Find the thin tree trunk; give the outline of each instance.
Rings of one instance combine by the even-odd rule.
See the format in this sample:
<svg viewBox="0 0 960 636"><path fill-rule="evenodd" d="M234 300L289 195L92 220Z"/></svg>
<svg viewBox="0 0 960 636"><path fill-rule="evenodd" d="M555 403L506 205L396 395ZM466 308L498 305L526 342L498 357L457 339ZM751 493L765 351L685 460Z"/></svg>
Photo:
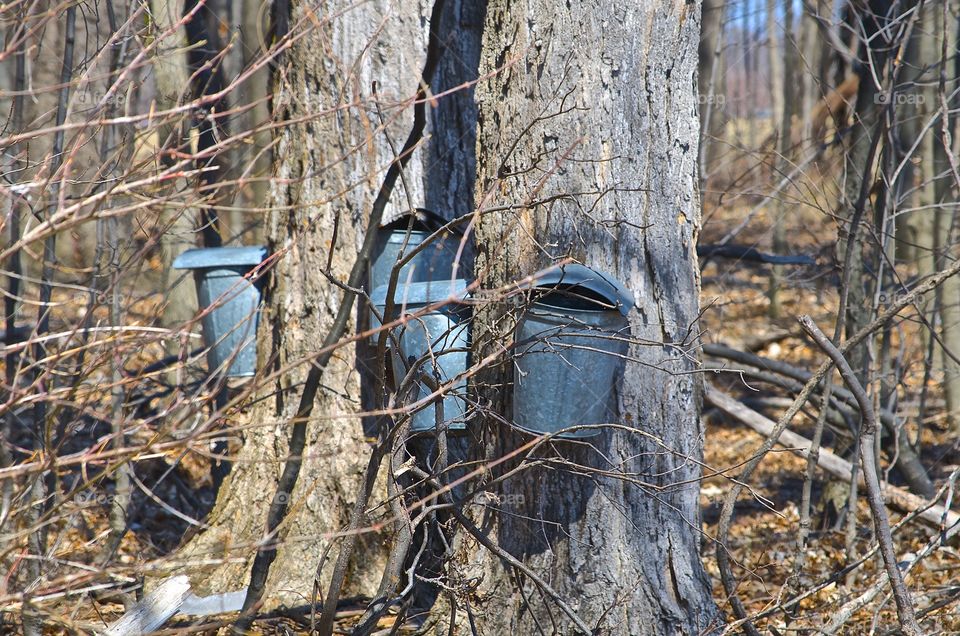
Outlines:
<svg viewBox="0 0 960 636"><path fill-rule="evenodd" d="M716 612L698 552L697 464L702 451L699 378L687 373L693 364L677 350L692 346L699 285L693 252L700 221L696 182L696 95L688 79L695 71L699 15L696 5L657 3L618 5L589 1L570 9L542 0L521 6L497 3L488 7L480 75L496 70L520 51L525 56L479 87L478 198L486 212L478 228L477 275L488 288L513 281L567 256L620 278L635 293L639 305L629 313L633 338L662 346L632 346L629 354L651 365L629 364L619 392L617 422L627 429L605 431L585 445L559 443L545 454L548 465L528 468L499 484L503 513L481 505L466 508L476 527L460 534L460 575L479 584L470 601L471 621L482 634L580 633L578 622L611 634L698 633L713 622ZM513 318L508 302L494 302L480 309L475 321L475 360L510 346ZM529 439L490 416L476 452L484 461L502 457ZM480 380L481 402L509 415L509 360ZM607 476L587 474L598 467L613 471ZM573 49L556 44L575 40L583 44ZM632 483L627 472L651 487ZM570 461L585 467L574 472Z"/></svg>
<svg viewBox="0 0 960 636"><path fill-rule="evenodd" d="M830 43L833 38L839 39L836 33L836 22L834 18L834 0L816 0L818 24L818 45L820 49L819 58L819 65L816 70L821 94L825 96L830 95L837 85L833 81L830 72L833 62L833 58L838 55L833 49Z"/></svg>
<svg viewBox="0 0 960 636"><path fill-rule="evenodd" d="M173 260L182 252L196 245L193 219L197 212L195 208L176 204L182 198L174 197L172 203L165 205L160 215L160 229L163 278L160 283L167 300L163 308L162 324L169 328L179 328L193 318L197 308L196 290L193 276L188 272L177 270L172 267ZM187 60L184 51L186 44L184 29L178 26L183 14L183 0L150 0L150 6L156 37L164 36L151 60L156 91L156 106L158 110L171 109L189 97ZM179 149L184 140L184 122L179 118L158 125L158 143L161 148ZM178 355L180 343L171 339L167 345L169 355ZM174 186L179 191L185 188L185 180L179 178Z"/></svg>
<svg viewBox="0 0 960 636"><path fill-rule="evenodd" d="M51 508L51 499L57 491L57 478L52 466L56 451L53 420L46 400L38 400L32 409L33 425L39 431L44 458L50 463L49 469L36 477L31 490L31 505L28 520L33 527L28 544L33 557L28 563L31 587L39 586L42 581L47 548L47 528L43 519ZM59 208L63 182L67 181L66 176L60 172L63 162L65 133L61 128L66 121L73 73L77 6L69 6L66 11L56 122L58 130L55 134L51 154L45 218L51 218ZM56 234L52 233L44 240L39 295L39 313L36 333L39 339L49 332L54 270L56 258ZM42 632L42 620L34 611L29 602L25 602L22 611L24 633L28 636L39 636ZM36 385L41 393L49 390L55 376L45 366ZM33 360L38 361L46 358L46 346L37 341L32 347Z"/></svg>
<svg viewBox="0 0 960 636"><path fill-rule="evenodd" d="M123 312L121 288L122 269L121 264L122 246L118 218L97 219L97 250L92 289L95 294L104 288L96 278L106 276L109 281L107 287L110 291L109 323L112 328L122 325ZM124 463L117 467L114 476L114 493L110 503L109 532L97 561L101 565L107 565L114 557L128 528L128 515L131 498L129 470L131 465ZM111 385L111 422L113 438L112 445L118 450L126 447L127 439L124 414L126 390L123 380L123 363L118 354L113 354L110 361ZM125 61L127 50L125 38L113 44L110 56L110 78L114 78ZM100 152L102 163L107 164L108 153L114 150L115 140L125 131L110 127L104 130ZM111 32L118 33L123 18L118 19L116 10L109 0L106 8ZM117 166L123 162L118 158L113 162L110 176L114 176ZM114 108L109 104L106 109L106 117L114 117ZM108 262L102 262L108 253Z"/></svg>
<svg viewBox="0 0 960 636"><path fill-rule="evenodd" d="M797 96L795 84L798 58L797 45L794 35L793 20L793 4L787 0L783 5L784 23L782 76L779 82L783 92L779 105L781 118L779 122L779 139L776 158L776 173L778 177L786 174L792 164L791 160L793 131L792 122L796 107L795 101ZM786 217L795 206L787 204L786 197L781 196L777 199L772 228L772 245L774 254L784 254L788 248L786 238ZM779 293L784 273L783 266L772 267L769 285L769 317L776 319L780 317L782 312ZM771 66L773 59L779 51L771 53Z"/></svg>
<svg viewBox="0 0 960 636"><path fill-rule="evenodd" d="M700 146L700 175L703 182L707 180L716 163L720 148L719 139L723 137L723 114L722 107L725 102L723 92L725 74L722 71L722 55L724 18L727 4L725 0L704 0L702 8L702 24L699 48L699 83L701 125Z"/></svg>
<svg viewBox="0 0 960 636"><path fill-rule="evenodd" d="M757 150L757 139L755 114L755 96L753 91L756 76L755 67L756 51L753 50L753 35L751 31L750 16L750 0L742 0L741 40L743 57L742 71L744 75L742 98L744 105L743 115L746 126L746 146L749 153Z"/></svg>
<svg viewBox="0 0 960 636"><path fill-rule="evenodd" d="M800 139L802 148L811 143L812 121L811 117L816 105L825 94L820 83L821 75L820 71L822 46L819 30L819 16L815 13L819 4L809 3L803 3L800 7L801 14L799 52L797 65L801 80L801 90L802 100L800 106L799 120L802 124L802 130Z"/></svg>
<svg viewBox="0 0 960 636"><path fill-rule="evenodd" d="M782 133L782 124L784 116L784 54L780 36L781 28L777 19L778 13L777 0L766 0L766 29L771 101L771 120L775 138Z"/></svg>
<svg viewBox="0 0 960 636"><path fill-rule="evenodd" d="M18 364L19 356L11 347L17 340L17 321L21 289L22 268L20 250L14 252L5 265L7 272L7 286L4 301L5 326L7 351L4 357L6 383L10 391L16 391L19 373ZM26 83L26 56L22 42L13 51L13 88L15 95L12 100L11 124L14 135L24 131L24 90ZM10 466L13 462L11 435L16 416L12 408L4 416L0 437L0 467ZM10 207L7 242L11 246L21 238L21 196L9 197ZM13 480L8 479L3 481L0 497L0 532L8 520L12 503ZM10 163L10 173L22 171L27 164L19 154L23 151L19 143L9 149ZM22 8L17 12L20 19L18 27L10 30L14 37L20 37L23 26L25 12Z"/></svg>
<svg viewBox="0 0 960 636"><path fill-rule="evenodd" d="M198 196L204 201L200 214L199 230L205 247L220 247L224 243L219 217L219 209L226 192L218 185L230 172L227 153L223 155L217 150L218 142L227 135L227 119L224 113L229 109L228 100L223 91L225 86L219 34L220 16L216 15L214 7L204 0L184 0L184 8L186 21L185 28L188 43L187 56L193 99L206 102L196 108L193 114L193 129L196 133L197 155L195 166L199 173L197 177Z"/></svg>
<svg viewBox="0 0 960 636"><path fill-rule="evenodd" d="M270 172L271 154L269 150L270 136L268 131L260 129L270 122L270 110L267 98L269 79L269 68L265 66L255 72L231 92L236 109L246 109L231 118L233 135L248 131L256 131L251 138L252 143L243 144L232 150L233 176L239 180L233 202L239 209L230 212L229 238L244 244L257 244L263 241L263 210L268 192L268 177ZM261 0L226 0L232 11L233 40L229 58L232 63L227 76L233 79L263 57L265 52L262 48L261 41L268 29L267 20L268 14Z"/></svg>
<svg viewBox="0 0 960 636"><path fill-rule="evenodd" d="M845 160L845 181L840 214L843 224L837 246L839 261L843 263L841 289L841 314L838 319L844 323L847 335L855 333L870 321L872 301L867 295L867 270L865 258L869 258L867 231L873 220L872 205L868 192L874 177L874 167L881 134L879 127L881 116L877 98L879 94L871 70L882 76L886 50L873 50L874 66L860 66L860 78L853 124ZM848 354L850 363L860 379L866 384L869 356L867 344L862 344Z"/></svg>
<svg viewBox="0 0 960 636"><path fill-rule="evenodd" d="M956 57L958 41L957 2L946 2L934 5L940 29L936 34L942 49L936 53L940 74L937 90L936 106L941 112L940 125L937 130L936 159L938 174L946 175L937 181L937 198L942 206L938 211L940 229L937 233L937 268L942 269L948 266L960 238L960 215L955 207L960 193L957 170L957 150L960 146L957 138L956 111L958 100L955 93L958 87L958 64ZM940 291L940 330L943 348L944 393L946 398L947 420L954 434L960 434L960 337L960 281L948 280Z"/></svg>
<svg viewBox="0 0 960 636"><path fill-rule="evenodd" d="M911 98L898 105L898 118L903 122L900 127L902 147L908 149L916 145L917 169L906 171L905 180L915 177L903 186L913 190L911 205L915 209L905 214L898 230L906 239L901 242L902 252L921 278L928 276L938 269L938 250L943 244L952 214L940 208L945 192L941 170L949 171L949 165L938 145L942 145L942 127L937 84L939 71L943 28L941 5L931 4L924 7L907 49L907 62L904 78ZM928 326L921 327L923 349L931 353L928 363L935 374L946 367L942 348L936 341L936 331L942 329L940 317L944 316L944 301L949 298L946 285L918 303ZM950 387L947 381L944 386L949 411ZM923 419L926 415L921 412L918 418Z"/></svg>

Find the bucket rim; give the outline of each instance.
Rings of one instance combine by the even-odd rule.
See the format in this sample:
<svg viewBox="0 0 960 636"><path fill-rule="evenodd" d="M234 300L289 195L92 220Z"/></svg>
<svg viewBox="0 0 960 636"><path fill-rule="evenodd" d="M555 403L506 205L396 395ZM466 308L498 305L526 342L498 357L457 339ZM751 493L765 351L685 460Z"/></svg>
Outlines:
<svg viewBox="0 0 960 636"><path fill-rule="evenodd" d="M252 267L260 264L266 258L268 251L266 246L260 245L256 246L243 246L200 248L192 248L180 254L172 263L174 269L211 269L223 267L230 267L245 266Z"/></svg>
<svg viewBox="0 0 960 636"><path fill-rule="evenodd" d="M525 287L534 290L556 289L560 284L569 289L579 287L607 299L611 307L595 309L580 309L581 312L595 314L614 311L626 316L635 305L635 299L631 291L610 274L592 269L580 264L566 264L549 270L536 278ZM532 304L553 307L567 311L578 311L578 310L543 302L540 298Z"/></svg>
<svg viewBox="0 0 960 636"><path fill-rule="evenodd" d="M582 425L585 426L594 426L594 428L580 428L570 432L558 433L554 431L538 431L529 426L525 426L515 421L511 421L507 425L526 435L537 436L552 434L551 440L556 441L574 441L592 438L601 435L603 431L601 427L594 425ZM563 428L571 428L576 425L571 425Z"/></svg>
<svg viewBox="0 0 960 636"><path fill-rule="evenodd" d="M414 210L406 210L401 212L380 225L378 229L382 231L391 232L398 231L405 232L410 225L410 218L413 217L412 231L419 232L431 233L446 224L446 220L440 215L427 208L417 208Z"/></svg>
<svg viewBox="0 0 960 636"><path fill-rule="evenodd" d="M544 305L535 302L529 305L517 321L518 326L525 322L547 323L561 327L591 329L616 327L620 329L630 329L630 323L627 317L615 309L594 310L574 309ZM573 318L575 322L565 321L564 318Z"/></svg>
<svg viewBox="0 0 960 636"><path fill-rule="evenodd" d="M398 283L394 295L394 303L408 308L428 305L445 300L453 296L456 302L466 300L470 295L467 291L468 283L466 279L446 279L440 280L405 283ZM371 295L371 300L376 307L385 307L389 285L381 285L375 289Z"/></svg>

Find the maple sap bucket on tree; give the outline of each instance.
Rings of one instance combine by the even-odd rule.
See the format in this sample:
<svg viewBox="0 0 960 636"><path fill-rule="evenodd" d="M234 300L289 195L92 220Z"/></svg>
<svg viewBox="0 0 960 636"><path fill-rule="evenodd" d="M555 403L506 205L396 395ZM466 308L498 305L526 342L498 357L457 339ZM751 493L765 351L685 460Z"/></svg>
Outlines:
<svg viewBox="0 0 960 636"><path fill-rule="evenodd" d="M230 377L248 377L256 373L256 334L261 293L257 283L243 277L264 260L268 251L262 246L191 249L178 256L173 263L174 268L192 270L195 278L200 310L203 340L208 350L207 356L210 373Z"/></svg>
<svg viewBox="0 0 960 636"><path fill-rule="evenodd" d="M622 284L611 276L580 265L567 265L538 277L532 284L532 302L526 309L516 327L516 355L514 361L513 415L515 426L527 432L547 434L578 425L613 424L616 411L616 389L622 378L630 331L627 314L634 305L633 296ZM581 438L599 434L601 429L597 427L567 431L556 436L564 438Z"/></svg>
<svg viewBox="0 0 960 636"><path fill-rule="evenodd" d="M406 256L429 239L433 232L443 226L444 221L432 213L420 209L415 216L411 226L411 216L407 214L378 229L371 256L368 285L369 292L389 283L392 269L402 257ZM440 234L407 262L398 272L397 283L449 280L453 277L453 269L462 236L459 232L448 231ZM464 272L460 271L458 275L463 276Z"/></svg>
<svg viewBox="0 0 960 636"><path fill-rule="evenodd" d="M468 367L470 306L462 302L467 298L465 279L457 279L399 284L394 295L394 305L387 320L393 320L401 316L409 317L405 323L394 328L393 332L400 351L395 349L392 338L388 343L394 382L399 385L413 365L418 364L416 373L429 373L441 387L464 373ZM450 431L461 431L465 429L467 379L462 378L450 388L443 398L443 417ZM436 410L433 400L419 405L412 415L411 432L436 431ZM408 404L415 404L425 399L434 392L421 379L409 382L414 387L409 394ZM377 287L370 298L382 316L386 308L387 285ZM427 307L451 298L455 300L428 312L416 315Z"/></svg>

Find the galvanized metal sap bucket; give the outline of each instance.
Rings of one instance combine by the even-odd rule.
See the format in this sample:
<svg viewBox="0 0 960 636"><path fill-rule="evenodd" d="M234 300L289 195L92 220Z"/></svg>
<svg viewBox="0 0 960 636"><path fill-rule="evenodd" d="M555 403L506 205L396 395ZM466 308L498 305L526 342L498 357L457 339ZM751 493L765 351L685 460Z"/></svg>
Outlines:
<svg viewBox="0 0 960 636"><path fill-rule="evenodd" d="M200 311L214 307L203 314L201 321L204 344L208 349L207 358L211 375L218 374L228 377L248 377L256 373L256 334L261 293L258 285L243 278L251 269L262 262L268 252L264 246L191 249L178 256L173 263L174 268L194 270Z"/></svg>
<svg viewBox="0 0 960 636"><path fill-rule="evenodd" d="M405 215L383 227L378 229L369 269L368 292L389 283L391 272L402 255L408 255L431 236L433 232L444 224L444 220L431 213L420 209L411 223L410 215ZM450 231L436 238L401 268L396 279L398 283L446 280L451 279L462 234Z"/></svg>
<svg viewBox="0 0 960 636"><path fill-rule="evenodd" d="M438 383L442 385L464 373L468 367L470 307L462 302L452 302L422 315L412 316L428 306L452 297L461 301L467 297L465 279L412 283L399 285L394 296L394 310L388 320L401 316L410 316L408 322L394 329L399 351L390 343L390 356L395 382L399 384L418 360L425 358L418 366L418 371L439 375ZM464 431L467 408L466 393L467 379L460 379L443 398L443 417L450 431ZM412 416L411 427L412 432L436 431L436 408L432 401L421 406ZM387 285L375 289L371 299L382 315L386 305ZM433 392L424 382L416 380L412 401L417 402L426 398Z"/></svg>
<svg viewBox="0 0 960 636"><path fill-rule="evenodd" d="M516 330L517 354L515 361L513 400L514 423L519 429L538 434L549 434L573 426L612 423L616 412L616 388L622 378L630 331L627 314L634 305L632 294L620 283L610 276L579 265L567 265L538 278L533 284L533 301L518 323ZM600 428L588 428L558 434L564 438L581 438L600 434Z"/></svg>

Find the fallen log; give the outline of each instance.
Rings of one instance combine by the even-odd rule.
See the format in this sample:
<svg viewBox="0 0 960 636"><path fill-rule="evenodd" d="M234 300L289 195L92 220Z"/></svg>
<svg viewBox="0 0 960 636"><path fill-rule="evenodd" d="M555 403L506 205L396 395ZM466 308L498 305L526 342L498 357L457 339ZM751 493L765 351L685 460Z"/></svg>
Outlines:
<svg viewBox="0 0 960 636"><path fill-rule="evenodd" d="M762 252L751 246L731 244L700 244L696 247L698 256L703 259L709 259L715 257L721 257L768 264L789 265L816 265L816 260L809 255L799 254L777 255Z"/></svg>
<svg viewBox="0 0 960 636"><path fill-rule="evenodd" d="M881 481L883 499L886 504L903 512L911 513L920 510L919 517L945 533L944 541L960 532L960 514L928 501L903 489ZM765 436L769 436L776 426L775 422L748 407L741 402L706 383L705 396L708 403ZM852 474L852 464L827 449L820 448L817 463L820 468L837 478L849 482ZM810 440L789 430L784 430L777 443L806 459L812 444Z"/></svg>

